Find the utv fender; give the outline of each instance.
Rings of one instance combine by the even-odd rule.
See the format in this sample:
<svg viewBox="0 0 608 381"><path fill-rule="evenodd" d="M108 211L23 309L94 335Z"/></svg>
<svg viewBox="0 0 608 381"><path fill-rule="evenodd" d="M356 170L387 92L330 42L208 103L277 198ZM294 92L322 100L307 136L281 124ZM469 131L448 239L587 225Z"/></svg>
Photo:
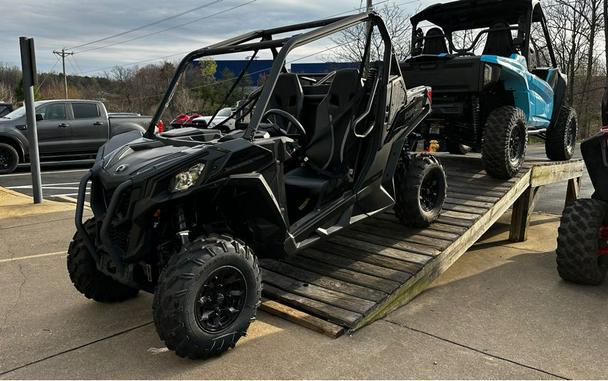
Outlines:
<svg viewBox="0 0 608 381"><path fill-rule="evenodd" d="M488 64L499 66L501 69L500 80L504 85L505 90L513 92L514 106L524 111L528 125L536 127L548 127L550 121L553 113L554 93L550 85L545 81L528 72L526 60L522 56L514 55L510 58L491 55L482 55L481 61Z"/></svg>
<svg viewBox="0 0 608 381"><path fill-rule="evenodd" d="M275 194L266 180L260 173L231 175L219 192L220 195L216 201L231 228L243 239L251 245L260 257L284 256L283 242L289 238L288 229L288 223L279 202L274 195Z"/></svg>

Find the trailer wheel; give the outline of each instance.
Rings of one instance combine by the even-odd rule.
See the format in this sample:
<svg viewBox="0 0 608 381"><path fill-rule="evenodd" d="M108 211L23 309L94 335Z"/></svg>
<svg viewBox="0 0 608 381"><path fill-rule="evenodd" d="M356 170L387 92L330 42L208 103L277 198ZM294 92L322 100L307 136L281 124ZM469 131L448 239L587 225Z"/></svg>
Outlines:
<svg viewBox="0 0 608 381"><path fill-rule="evenodd" d="M524 162L527 147L528 137L525 115L521 109L511 106L502 106L492 111L487 120L484 129L484 139L482 145L482 159L486 172L491 176L500 179L509 179L515 176L519 171Z"/></svg>
<svg viewBox="0 0 608 381"><path fill-rule="evenodd" d="M558 232L557 247L557 268L560 276L564 280L582 284L595 285L601 284L605 277L608 269L608 226L608 203L602 201L590 199L579 199L564 210Z"/></svg>
<svg viewBox="0 0 608 381"><path fill-rule="evenodd" d="M158 333L169 349L174 350L178 356L196 359L218 355L235 346L237 341L245 335L251 322L255 319L256 313L261 297L261 276L256 257L244 243L229 235L200 237L184 247L181 252L172 257L160 276L154 297L153 308L154 321Z"/></svg>
<svg viewBox="0 0 608 381"><path fill-rule="evenodd" d="M566 161L571 159L576 145L576 140L578 128L578 124L576 111L572 107L566 106L562 106L557 120L555 124L550 126L547 130L545 144L547 157L553 161Z"/></svg>
<svg viewBox="0 0 608 381"><path fill-rule="evenodd" d="M434 156L426 154L421 154L411 158L408 165L402 161L398 162L394 178L396 195L395 214L404 225L414 227L426 227L433 223L439 216L445 200L447 191L447 184L445 172L442 166Z"/></svg>
<svg viewBox="0 0 608 381"><path fill-rule="evenodd" d="M137 296L139 290L122 284L98 270L95 262L84 243L84 239L79 231L74 236L69 246L67 260L67 267L70 278L75 288L86 297L98 302L107 303L121 302ZM95 237L95 222L91 219L83 224L90 236Z"/></svg>
<svg viewBox="0 0 608 381"><path fill-rule="evenodd" d="M15 148L8 144L4 143L0 143L0 174L8 174L14 172L18 165L19 161L19 155Z"/></svg>

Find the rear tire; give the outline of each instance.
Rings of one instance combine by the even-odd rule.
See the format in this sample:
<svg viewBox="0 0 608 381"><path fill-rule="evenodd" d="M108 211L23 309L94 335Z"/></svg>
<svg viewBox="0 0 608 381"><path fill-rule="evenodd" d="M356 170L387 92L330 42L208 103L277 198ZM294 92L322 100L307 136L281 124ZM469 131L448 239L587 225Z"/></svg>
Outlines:
<svg viewBox="0 0 608 381"><path fill-rule="evenodd" d="M491 176L500 179L509 179L515 176L519 171L524 162L525 156L527 149L528 136L525 116L522 110L512 106L502 106L492 111L489 115L484 128L484 139L482 145L482 159L486 172Z"/></svg>
<svg viewBox="0 0 608 381"><path fill-rule="evenodd" d="M600 241L600 228L607 222L608 210L608 203L602 201L590 199L579 199L564 210L558 232L557 247L557 269L562 279L580 284L595 285L601 284L605 277L608 269L608 257L598 257Z"/></svg>
<svg viewBox="0 0 608 381"><path fill-rule="evenodd" d="M115 280L98 270L95 262L84 242L84 238L78 231L71 242L68 250L67 267L71 281L76 289L86 297L98 302L107 303L121 302L133 298L138 294L139 290L124 285ZM90 237L94 239L95 235L95 221L89 220L83 224Z"/></svg>
<svg viewBox="0 0 608 381"><path fill-rule="evenodd" d="M19 157L18 153L15 148L8 144L4 143L0 143L0 174L8 174L14 172L17 167L19 163Z"/></svg>
<svg viewBox="0 0 608 381"><path fill-rule="evenodd" d="M396 196L395 211L396 215L403 224L407 226L422 228L430 226L438 218L447 194L447 182L445 172L442 166L434 156L426 154L421 154L411 158L408 165L400 160L395 173L394 180Z"/></svg>
<svg viewBox="0 0 608 381"><path fill-rule="evenodd" d="M256 312L261 300L261 275L256 258L251 250L242 242L226 235L199 238L184 247L181 252L172 257L161 274L154 297L153 308L154 321L158 333L169 349L174 350L178 356L194 359L206 358L220 354L236 345L237 341L245 335L251 322L255 320Z"/></svg>
<svg viewBox="0 0 608 381"><path fill-rule="evenodd" d="M576 144L576 140L578 128L578 124L576 111L572 107L566 106L562 106L559 112L558 118L555 124L550 126L547 130L545 144L547 157L553 161L566 161L572 158Z"/></svg>

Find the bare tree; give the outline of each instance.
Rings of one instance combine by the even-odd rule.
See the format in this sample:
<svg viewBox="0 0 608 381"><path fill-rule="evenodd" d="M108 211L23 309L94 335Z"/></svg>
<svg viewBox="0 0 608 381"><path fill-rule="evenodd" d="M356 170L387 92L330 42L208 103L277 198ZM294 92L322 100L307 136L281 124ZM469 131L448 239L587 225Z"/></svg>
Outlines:
<svg viewBox="0 0 608 381"><path fill-rule="evenodd" d="M410 54L411 48L411 43L410 39L411 31L411 25L409 21L410 15L405 12L398 4L385 4L378 12L381 14L392 40L394 52L399 60L403 60ZM333 50L330 59L347 62L360 62L364 54L366 39L366 25L360 24L357 26L349 29L342 32L332 39L338 48ZM372 59L378 59L382 55L384 44L379 33L374 33L371 42L371 53Z"/></svg>

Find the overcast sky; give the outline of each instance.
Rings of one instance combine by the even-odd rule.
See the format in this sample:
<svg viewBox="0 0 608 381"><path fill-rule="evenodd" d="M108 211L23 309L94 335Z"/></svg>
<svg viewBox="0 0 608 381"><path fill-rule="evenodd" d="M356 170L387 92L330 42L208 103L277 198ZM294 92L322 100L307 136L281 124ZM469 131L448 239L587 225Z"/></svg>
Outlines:
<svg viewBox="0 0 608 381"><path fill-rule="evenodd" d="M209 44L247 31L312 20L347 12L355 13L360 4L360 0L184 0L178 1L156 0L0 0L3 16L0 25L0 64L20 65L18 36L34 37L39 71L58 71L62 68L52 51L63 48L71 48L167 18L197 7L204 6L200 9L121 36L72 50L77 54L67 59L67 71L72 74L94 75L102 73L114 66L143 61L153 62L165 57L170 60L177 60L187 52ZM433 0L384 0L386 4L399 4L405 10L413 12L421 6L429 4ZM156 33L146 37L141 36Z"/></svg>

